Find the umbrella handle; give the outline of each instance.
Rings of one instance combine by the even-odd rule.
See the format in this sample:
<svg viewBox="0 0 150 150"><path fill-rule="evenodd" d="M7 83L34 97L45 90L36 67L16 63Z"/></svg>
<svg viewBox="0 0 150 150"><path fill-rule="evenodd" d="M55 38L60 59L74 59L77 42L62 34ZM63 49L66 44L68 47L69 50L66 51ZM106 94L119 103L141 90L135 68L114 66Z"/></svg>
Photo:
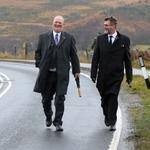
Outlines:
<svg viewBox="0 0 150 150"><path fill-rule="evenodd" d="M79 87L78 90L78 96L81 97L81 92Z"/></svg>

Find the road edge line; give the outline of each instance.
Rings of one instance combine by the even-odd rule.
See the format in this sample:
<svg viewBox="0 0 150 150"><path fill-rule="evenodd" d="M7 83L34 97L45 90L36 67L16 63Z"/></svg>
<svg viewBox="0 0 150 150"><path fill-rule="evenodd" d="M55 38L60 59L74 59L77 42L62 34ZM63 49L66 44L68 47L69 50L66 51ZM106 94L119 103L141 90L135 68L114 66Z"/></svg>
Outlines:
<svg viewBox="0 0 150 150"><path fill-rule="evenodd" d="M122 130L122 115L120 107L118 107L117 116L118 120L117 118L116 129L117 130L113 133L113 137L111 142L109 146L109 149L107 150L117 150L119 143L120 138Z"/></svg>
<svg viewBox="0 0 150 150"><path fill-rule="evenodd" d="M120 107L118 105L117 118L116 126L116 130L113 134L113 137L108 149L109 150L117 150L119 143L120 138L122 129L122 115ZM90 76L84 73L79 73L82 75L88 78L89 80L90 78Z"/></svg>

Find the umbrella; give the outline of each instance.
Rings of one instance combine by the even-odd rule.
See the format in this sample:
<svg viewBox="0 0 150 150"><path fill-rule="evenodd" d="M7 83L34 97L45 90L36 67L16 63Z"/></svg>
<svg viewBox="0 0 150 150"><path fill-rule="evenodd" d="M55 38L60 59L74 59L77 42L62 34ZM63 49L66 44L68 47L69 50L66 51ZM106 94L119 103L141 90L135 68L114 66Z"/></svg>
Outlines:
<svg viewBox="0 0 150 150"><path fill-rule="evenodd" d="M77 87L79 97L81 97L80 85L80 81L79 77L76 77L75 79Z"/></svg>

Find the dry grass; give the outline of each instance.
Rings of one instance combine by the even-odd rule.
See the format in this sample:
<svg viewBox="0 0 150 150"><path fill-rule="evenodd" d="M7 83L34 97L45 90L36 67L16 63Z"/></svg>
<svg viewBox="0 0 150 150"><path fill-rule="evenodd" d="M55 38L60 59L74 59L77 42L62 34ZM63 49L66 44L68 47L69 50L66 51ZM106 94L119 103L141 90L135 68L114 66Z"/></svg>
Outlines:
<svg viewBox="0 0 150 150"><path fill-rule="evenodd" d="M136 3L140 2L138 1L140 0L116 0L118 1L110 0L107 0L103 1L97 1L92 3L96 5L96 6L110 8L116 8L120 6L126 5L130 5Z"/></svg>
<svg viewBox="0 0 150 150"><path fill-rule="evenodd" d="M21 49L21 50L17 52L16 57L15 55L10 53L11 52L3 51L5 52L0 52L0 58L3 59L26 59L33 60L34 58L34 52L31 52L27 55L29 56L25 56L24 50Z"/></svg>
<svg viewBox="0 0 150 150"><path fill-rule="evenodd" d="M93 9L89 6L83 5L71 5L69 6L65 6L63 9L65 10L72 11L76 12L85 10L89 10Z"/></svg>
<svg viewBox="0 0 150 150"><path fill-rule="evenodd" d="M3 7L12 7L24 9L33 9L34 8L35 9L41 7L40 5L43 4L47 3L47 0L41 0L43 1L39 0L31 0L33 1L29 0L0 0L0 6Z"/></svg>
<svg viewBox="0 0 150 150"><path fill-rule="evenodd" d="M6 39L8 36L8 41L12 38L20 38L21 42L27 40L34 40L32 41L35 45L35 38L38 34L46 31L51 25L53 17L57 15L63 15L66 19L65 26L65 30L69 31L70 30L74 32L72 33L79 32L81 28L86 38L89 31L88 39L86 43L89 45L90 38L92 38L94 32L97 32L98 28L102 29L103 23L103 18L108 15L107 10L113 8L122 7L126 7L126 5L130 3L135 3L139 0L115 0L117 1L109 0L104 1L102 0L93 0L86 2L88 3L83 3L79 4L78 2L70 1L68 0L69 4L65 5L62 0L60 3L61 7L54 2L46 0L42 1L38 0L9 0L3 1L5 0L0 0L1 5L0 7L2 12L0 20L0 36L2 40ZM119 26L124 29L125 33L127 32L135 34L138 28L141 30L147 31L150 25L149 21L146 25L146 29L144 22L138 22L134 27L133 21L123 17L121 14L120 17L118 12L115 16L119 19ZM85 34L84 27L90 28ZM143 32L137 31L137 36ZM54 3L54 8L50 5ZM82 43L78 46L81 48ZM88 24L94 22L93 24L88 25ZM4 49L9 49L8 46ZM3 48L5 46L2 42ZM15 39L13 44L15 45ZM58 2L59 0L55 1ZM5 8L2 7L7 7Z"/></svg>

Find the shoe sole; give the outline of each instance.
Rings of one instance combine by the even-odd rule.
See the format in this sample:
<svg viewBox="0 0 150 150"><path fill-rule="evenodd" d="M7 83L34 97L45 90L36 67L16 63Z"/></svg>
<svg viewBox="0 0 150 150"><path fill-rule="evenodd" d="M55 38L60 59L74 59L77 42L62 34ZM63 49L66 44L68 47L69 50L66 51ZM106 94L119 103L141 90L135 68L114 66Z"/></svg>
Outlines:
<svg viewBox="0 0 150 150"><path fill-rule="evenodd" d="M56 129L57 132L62 132L64 130L62 129Z"/></svg>
<svg viewBox="0 0 150 150"><path fill-rule="evenodd" d="M48 122L50 123L46 123L46 127L50 127L52 124L52 122Z"/></svg>
<svg viewBox="0 0 150 150"><path fill-rule="evenodd" d="M113 128L110 128L109 131L115 131L117 129Z"/></svg>

